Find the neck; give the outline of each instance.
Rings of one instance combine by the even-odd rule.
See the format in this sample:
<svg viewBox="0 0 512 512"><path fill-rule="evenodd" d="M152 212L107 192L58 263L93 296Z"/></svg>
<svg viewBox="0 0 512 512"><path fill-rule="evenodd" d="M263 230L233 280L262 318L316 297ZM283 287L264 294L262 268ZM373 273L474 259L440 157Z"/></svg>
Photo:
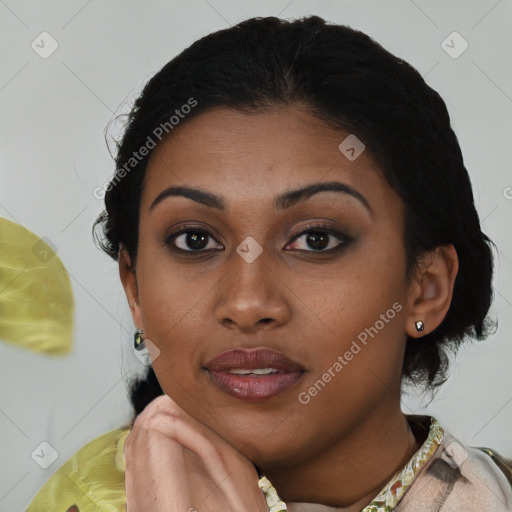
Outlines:
<svg viewBox="0 0 512 512"><path fill-rule="evenodd" d="M286 502L289 511L326 512L334 509L345 512L358 512L372 500L395 473L400 470L420 447L423 441L415 438L404 414L397 403L393 412L388 407L376 412L369 417L354 431L326 449L298 465L291 467L270 467L261 469L275 487L281 499Z"/></svg>

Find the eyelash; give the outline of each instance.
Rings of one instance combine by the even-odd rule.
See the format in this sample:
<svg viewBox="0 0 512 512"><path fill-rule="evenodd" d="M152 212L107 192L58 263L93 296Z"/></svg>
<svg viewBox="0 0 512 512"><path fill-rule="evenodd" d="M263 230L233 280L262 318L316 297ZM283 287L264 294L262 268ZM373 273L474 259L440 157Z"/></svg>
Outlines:
<svg viewBox="0 0 512 512"><path fill-rule="evenodd" d="M322 249L318 250L310 249L312 250L299 249L295 251L305 253L332 254L340 252L350 245L354 239L326 225L311 225L299 233L290 241L289 245L303 236L310 233L321 234L327 234L336 237L341 241L335 247L325 250ZM165 239L164 244L169 247L171 251L183 254L201 254L210 253L221 249L209 249L187 250L176 247L174 242L177 237L183 234L195 233L196 234L205 235L214 240L213 236L209 234L206 230L197 226L184 226L181 230L169 236Z"/></svg>

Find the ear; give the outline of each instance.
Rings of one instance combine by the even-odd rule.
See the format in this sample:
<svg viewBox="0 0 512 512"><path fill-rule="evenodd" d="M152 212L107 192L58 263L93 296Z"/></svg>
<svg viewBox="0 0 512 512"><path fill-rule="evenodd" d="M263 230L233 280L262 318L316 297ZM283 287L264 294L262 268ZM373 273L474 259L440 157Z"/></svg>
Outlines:
<svg viewBox="0 0 512 512"><path fill-rule="evenodd" d="M411 338L420 337L433 331L440 325L447 313L451 303L454 285L459 265L457 254L453 244L440 245L433 251L429 252L422 256L415 273L410 282L407 303L408 311L406 327L406 332ZM424 326L423 331L418 331L415 325L416 321L422 321Z"/></svg>
<svg viewBox="0 0 512 512"><path fill-rule="evenodd" d="M134 324L137 329L143 328L143 323L141 314L136 276L135 270L132 266L131 259L128 252L124 246L120 245L118 256L119 270L121 281L125 291Z"/></svg>

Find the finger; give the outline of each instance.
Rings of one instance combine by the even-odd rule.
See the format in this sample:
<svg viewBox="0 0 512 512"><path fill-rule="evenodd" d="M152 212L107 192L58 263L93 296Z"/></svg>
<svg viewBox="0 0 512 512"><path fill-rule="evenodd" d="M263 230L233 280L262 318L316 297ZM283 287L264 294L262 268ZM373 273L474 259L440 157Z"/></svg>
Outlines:
<svg viewBox="0 0 512 512"><path fill-rule="evenodd" d="M200 457L201 461L215 486L220 487L226 496L237 496L236 490L241 484L246 488L254 488L257 495L262 494L257 484L258 476L254 465L242 454L212 430L189 415L178 406L168 395L159 397L151 404L140 418L139 428L155 429L168 438L173 439L181 445ZM230 468L236 468L235 472ZM150 427L146 424L151 423Z"/></svg>
<svg viewBox="0 0 512 512"><path fill-rule="evenodd" d="M154 512L187 511L192 505L189 479L185 469L185 463L184 448L176 441L171 439L157 431L148 431L139 425L137 429L131 431L125 442L124 451L126 464L125 473L125 482L127 505L127 512L145 512L150 509Z"/></svg>
<svg viewBox="0 0 512 512"><path fill-rule="evenodd" d="M214 456L220 453L221 457L234 453L245 459L237 450L214 431L188 414L176 404L172 398L166 395L162 395L150 403L138 417L131 432L136 432L140 429L157 428L162 427L161 432L177 440L181 433L180 439L181 444L202 457ZM170 419L161 423L159 419L160 415ZM150 423L151 427L147 424Z"/></svg>
<svg viewBox="0 0 512 512"><path fill-rule="evenodd" d="M212 483L213 487L207 495L212 495L216 490L224 496L224 502L228 502L235 510L240 508L240 490L245 488L245 494L250 496L250 502L257 502L261 504L262 510L267 510L265 500L257 483L258 477L255 467L249 460L215 432L186 413L167 394L159 397L149 404L139 417L134 427L135 434L146 431L158 432L167 438L173 440L199 457Z"/></svg>
<svg viewBox="0 0 512 512"><path fill-rule="evenodd" d="M156 512L170 512L188 510L192 505L192 499L189 486L189 480L184 470L185 464L183 450L180 446L177 450L170 449L166 446L161 444L155 445L158 450L158 458L152 453L149 446L139 440L132 457L128 458L125 473L125 483L127 503L136 507L133 512L145 512L149 510ZM165 445L170 445L167 439ZM128 511L132 512L129 507Z"/></svg>

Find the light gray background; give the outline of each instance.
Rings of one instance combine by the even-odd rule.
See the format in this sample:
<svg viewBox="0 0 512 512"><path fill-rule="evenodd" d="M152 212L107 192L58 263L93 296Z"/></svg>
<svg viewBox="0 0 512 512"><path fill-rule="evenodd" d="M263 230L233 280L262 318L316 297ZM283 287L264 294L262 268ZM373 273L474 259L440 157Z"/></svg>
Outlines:
<svg viewBox="0 0 512 512"><path fill-rule="evenodd" d="M512 125L512 4L511 0L409 1L317 1L295 0L238 2L231 0L146 1L38 1L0 0L0 131L0 215L52 240L69 272L76 300L74 349L70 356L56 358L35 354L0 341L1 387L0 418L0 511L24 510L38 489L63 462L88 441L128 421L130 411L124 385L129 376L144 369L131 353L133 327L115 263L93 246L90 233L92 223L104 205L92 194L114 171L102 132L115 113L125 111L144 83L170 59L201 36L253 16L277 15L288 18L313 14L363 30L389 50L413 64L446 101L473 182L476 203L484 230L501 249L494 284L496 299L492 311L500 320L498 332L486 341L461 351L448 381L430 404L413 395L404 402L404 412L431 412L462 441L471 445L493 447L512 457L512 312L511 237L512 191L511 157ZM44 440L57 449L59 457L46 471L34 463L29 454ZM43 30L49 32L60 46L48 59L42 59L30 46ZM455 60L445 52L440 43L455 30L470 44L467 50Z"/></svg>

